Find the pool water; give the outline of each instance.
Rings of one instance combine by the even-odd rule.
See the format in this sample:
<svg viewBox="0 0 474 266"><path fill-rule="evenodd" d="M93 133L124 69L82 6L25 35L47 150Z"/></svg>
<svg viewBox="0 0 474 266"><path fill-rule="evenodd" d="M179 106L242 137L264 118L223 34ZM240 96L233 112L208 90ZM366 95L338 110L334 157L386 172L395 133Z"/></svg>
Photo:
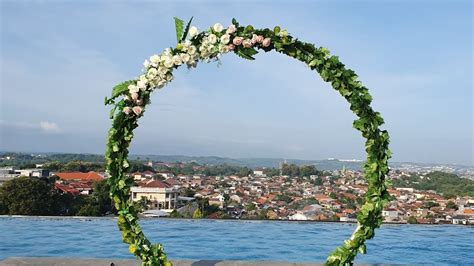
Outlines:
<svg viewBox="0 0 474 266"><path fill-rule="evenodd" d="M323 262L331 250L347 239L355 228L355 224L335 223L264 221L165 219L143 219L141 224L148 237L154 242L162 242L170 259L243 260L262 260L308 262ZM15 217L1 216L0 221L0 259L15 256L29 256L44 257L53 256L99 258L134 258L128 251L127 245L121 242L121 236L114 218L61 218ZM440 265L474 265L474 226L438 225L383 225L376 233L375 238L367 242L367 254L358 256L355 263L435 264Z"/></svg>

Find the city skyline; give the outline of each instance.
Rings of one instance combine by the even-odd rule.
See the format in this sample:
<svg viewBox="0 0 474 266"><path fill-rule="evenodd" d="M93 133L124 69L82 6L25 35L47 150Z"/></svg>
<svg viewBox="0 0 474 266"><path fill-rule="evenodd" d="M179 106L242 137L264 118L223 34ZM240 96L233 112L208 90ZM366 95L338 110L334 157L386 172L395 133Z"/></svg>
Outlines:
<svg viewBox="0 0 474 266"><path fill-rule="evenodd" d="M242 23L263 27L281 26L297 38L326 47L359 75L362 82L374 97L373 106L384 118L390 135L394 161L473 164L472 53L472 3L465 1L452 3L396 2L381 4L362 2L277 3L269 7L264 1L253 4L252 10L238 5L217 5L210 2L196 3L104 3L96 4L75 2L1 3L1 80L0 151L103 153L108 129L111 123L108 119L109 108L102 104L115 84L139 75L143 60L175 43L173 15L186 19L194 16L194 23L200 30L217 22L228 25L233 16ZM305 66L276 54L261 53L254 62L245 61L233 55L222 57L222 65L200 63L197 69L190 71L177 70L175 80L168 87L154 93L152 101L136 132L131 151L135 154L176 154L199 156L323 159L328 158L365 159L363 138L352 126L353 115L344 99Z"/></svg>

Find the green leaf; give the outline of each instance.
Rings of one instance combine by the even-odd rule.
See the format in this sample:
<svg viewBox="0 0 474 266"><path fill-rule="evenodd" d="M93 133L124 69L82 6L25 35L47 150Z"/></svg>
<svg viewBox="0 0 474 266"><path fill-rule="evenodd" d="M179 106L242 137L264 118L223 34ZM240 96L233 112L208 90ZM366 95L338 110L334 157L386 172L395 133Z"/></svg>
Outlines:
<svg viewBox="0 0 474 266"><path fill-rule="evenodd" d="M234 17L232 20L232 24L236 25L234 26L238 28L239 26L239 22L237 22L237 21Z"/></svg>
<svg viewBox="0 0 474 266"><path fill-rule="evenodd" d="M279 26L275 26L274 28L274 32L275 34L279 34L281 29L280 28Z"/></svg>
<svg viewBox="0 0 474 266"><path fill-rule="evenodd" d="M179 43L183 34L183 24L184 22L180 19L176 17L174 17L175 22L176 32L177 42Z"/></svg>
<svg viewBox="0 0 474 266"><path fill-rule="evenodd" d="M191 24L191 23L193 19L193 17L191 17L187 24L182 36L181 41L184 41L186 38L188 34Z"/></svg>
<svg viewBox="0 0 474 266"><path fill-rule="evenodd" d="M109 101L114 99L121 95L128 90L128 86L132 83L136 81L133 80L130 80L123 82L119 84L114 87L113 86L112 92L112 96L109 100Z"/></svg>
<svg viewBox="0 0 474 266"><path fill-rule="evenodd" d="M258 53L255 49L251 48L240 48L235 51L237 55L245 59L250 60L254 60L256 59L251 56L258 54Z"/></svg>
<svg viewBox="0 0 474 266"><path fill-rule="evenodd" d="M366 248L365 244L362 244L358 249L358 251L362 254L366 254Z"/></svg>
<svg viewBox="0 0 474 266"><path fill-rule="evenodd" d="M257 52L254 48L247 48L239 47L236 51L237 55L245 59L250 60L255 60L255 57L254 59L253 55L258 54L258 50Z"/></svg>

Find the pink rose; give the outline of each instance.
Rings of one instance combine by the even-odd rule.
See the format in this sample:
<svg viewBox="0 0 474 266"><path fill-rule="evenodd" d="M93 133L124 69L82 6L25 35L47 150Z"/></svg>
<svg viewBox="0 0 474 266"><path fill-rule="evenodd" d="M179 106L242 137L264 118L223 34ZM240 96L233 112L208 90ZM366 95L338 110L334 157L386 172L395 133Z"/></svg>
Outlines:
<svg viewBox="0 0 474 266"><path fill-rule="evenodd" d="M252 47L252 41L249 39L247 39L243 41L242 44L245 48L249 48Z"/></svg>
<svg viewBox="0 0 474 266"><path fill-rule="evenodd" d="M257 35L255 34L254 33L251 40L252 44L253 44L257 43Z"/></svg>
<svg viewBox="0 0 474 266"><path fill-rule="evenodd" d="M235 25L233 24L231 24L226 31L226 33L231 34L235 33L237 29Z"/></svg>
<svg viewBox="0 0 474 266"><path fill-rule="evenodd" d="M257 43L262 43L264 39L265 38L261 35L257 36L256 39Z"/></svg>
<svg viewBox="0 0 474 266"><path fill-rule="evenodd" d="M129 107L125 107L124 106L123 111L126 115L130 114L131 110L131 108Z"/></svg>
<svg viewBox="0 0 474 266"><path fill-rule="evenodd" d="M243 40L243 38L241 37L235 37L233 40L233 44L237 46L241 45Z"/></svg>
<svg viewBox="0 0 474 266"><path fill-rule="evenodd" d="M269 38L265 38L262 42L262 46L265 47L269 47L271 42L271 39Z"/></svg>
<svg viewBox="0 0 474 266"><path fill-rule="evenodd" d="M227 46L228 50L231 51L235 49L235 45L234 44L230 44L228 45Z"/></svg>
<svg viewBox="0 0 474 266"><path fill-rule="evenodd" d="M132 107L134 108L132 109L135 114L138 115L142 112L142 108L139 106L134 106L136 107Z"/></svg>
<svg viewBox="0 0 474 266"><path fill-rule="evenodd" d="M131 96L132 100L135 101L137 100L139 96L138 93L132 93Z"/></svg>

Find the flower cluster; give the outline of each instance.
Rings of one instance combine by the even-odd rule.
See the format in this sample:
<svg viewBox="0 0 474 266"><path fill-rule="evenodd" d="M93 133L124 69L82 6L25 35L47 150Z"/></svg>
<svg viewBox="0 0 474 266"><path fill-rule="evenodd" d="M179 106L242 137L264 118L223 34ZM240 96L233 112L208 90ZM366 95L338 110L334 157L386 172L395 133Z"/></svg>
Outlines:
<svg viewBox="0 0 474 266"><path fill-rule="evenodd" d="M144 73L128 86L128 93L124 98L126 105L123 109L124 114L138 116L142 113L144 102L143 97L145 93L148 93L157 88L162 88L173 79L172 73L173 69L185 64L190 68L196 67L198 61L203 60L207 62L214 58L219 58L223 54L233 51L239 47L246 48L251 48L255 46L269 47L271 43L271 38L266 37L252 33L240 34L243 36L238 36L238 27L232 23L226 30L220 23L216 23L207 31L200 33L195 26L190 27L188 34L190 39L179 42L175 49L169 48L165 49L161 55L154 55L144 62Z"/></svg>

